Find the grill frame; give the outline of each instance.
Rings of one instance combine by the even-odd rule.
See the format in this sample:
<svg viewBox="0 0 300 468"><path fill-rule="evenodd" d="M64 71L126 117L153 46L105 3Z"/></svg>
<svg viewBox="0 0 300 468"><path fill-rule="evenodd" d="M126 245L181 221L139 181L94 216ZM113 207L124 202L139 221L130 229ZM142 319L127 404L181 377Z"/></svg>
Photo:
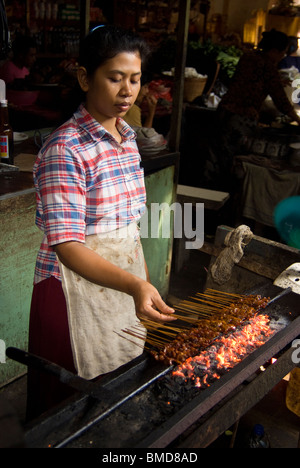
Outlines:
<svg viewBox="0 0 300 468"><path fill-rule="evenodd" d="M124 411L134 411L143 392L150 392L157 379L162 378L172 370L173 366L168 367L155 362L145 354L95 384L96 399L86 394L77 394L52 411L32 423L26 428L25 439L27 447L44 447L48 446L65 447L87 447L91 439L99 447L108 448L123 447L163 448L173 444L181 444L184 439L184 447L191 447L194 443L198 447L210 443L227 429L272 388L294 367L291 357L291 342L300 335L300 317L297 306L298 295L292 293L288 296L283 298L274 306L277 310L283 308L286 319L286 310L293 309L292 315L287 318L288 324L272 336L265 345L253 352L221 378L186 404L176 413L172 415L157 427L148 427L148 433L134 433L135 429L128 424L128 434L120 434L124 440L117 440L115 447L110 440L99 439L102 429L107 428L110 423L110 418L124 419ZM267 285L250 292L248 292L273 297L282 289L271 285ZM278 360L264 372L256 375L259 368L272 358L279 355ZM203 427L210 428L209 437L203 437ZM128 435L127 441L123 438ZM253 397L249 389L253 392Z"/></svg>

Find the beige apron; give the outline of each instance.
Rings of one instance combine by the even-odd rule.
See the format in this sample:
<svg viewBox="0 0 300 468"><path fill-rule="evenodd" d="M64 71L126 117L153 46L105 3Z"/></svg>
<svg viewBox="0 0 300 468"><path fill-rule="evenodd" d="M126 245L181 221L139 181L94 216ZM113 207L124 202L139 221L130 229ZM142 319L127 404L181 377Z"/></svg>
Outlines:
<svg viewBox="0 0 300 468"><path fill-rule="evenodd" d="M62 285L66 299L71 340L74 362L79 376L88 379L92 379L104 373L112 371L143 353L144 341L122 333L122 329L135 327L139 321L136 315L134 302L132 297L124 293L97 285L86 280L66 267L59 260L59 266L62 279ZM86 246L96 252L104 258L122 269L146 280L144 257L137 224L132 222L129 226L110 233L90 235L86 237Z"/></svg>

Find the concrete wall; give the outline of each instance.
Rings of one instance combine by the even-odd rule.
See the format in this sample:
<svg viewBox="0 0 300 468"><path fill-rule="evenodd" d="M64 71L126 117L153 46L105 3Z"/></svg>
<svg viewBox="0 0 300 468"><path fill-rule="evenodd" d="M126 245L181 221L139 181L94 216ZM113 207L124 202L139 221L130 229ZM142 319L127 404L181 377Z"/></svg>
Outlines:
<svg viewBox="0 0 300 468"><path fill-rule="evenodd" d="M37 252L41 241L42 235L35 225L35 196L33 192L28 194L0 200L0 224L1 228L0 243L1 265L0 290L0 338L6 347L12 346L27 350L29 315L33 283L34 269ZM6 358L6 362L0 361L0 385L27 370L23 366Z"/></svg>

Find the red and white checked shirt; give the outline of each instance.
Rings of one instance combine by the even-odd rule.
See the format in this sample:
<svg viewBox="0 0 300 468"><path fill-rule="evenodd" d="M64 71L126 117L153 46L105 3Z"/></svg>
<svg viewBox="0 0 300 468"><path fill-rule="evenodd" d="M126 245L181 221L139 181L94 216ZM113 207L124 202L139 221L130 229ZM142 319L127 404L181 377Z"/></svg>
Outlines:
<svg viewBox="0 0 300 468"><path fill-rule="evenodd" d="M36 224L45 234L37 258L34 279L34 284L51 276L61 279L55 252L51 247L57 244L68 241L78 241L84 243L86 235L111 231L125 226L134 221L139 221L145 209L146 197L144 181L144 172L140 165L140 157L136 143L136 133L121 119L117 119L117 127L122 137L121 145L81 105L73 117L54 132L40 151L34 166L33 172L37 203Z"/></svg>

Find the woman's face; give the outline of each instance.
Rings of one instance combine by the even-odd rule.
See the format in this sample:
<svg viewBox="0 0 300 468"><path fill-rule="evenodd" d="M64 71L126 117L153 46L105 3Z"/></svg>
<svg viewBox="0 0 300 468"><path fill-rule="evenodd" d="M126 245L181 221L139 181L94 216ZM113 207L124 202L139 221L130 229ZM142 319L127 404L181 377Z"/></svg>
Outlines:
<svg viewBox="0 0 300 468"><path fill-rule="evenodd" d="M138 95L140 89L141 67L141 60L138 53L134 53L122 52L107 61L96 70L92 77L88 77L84 68L80 67L78 71L78 77L81 87L86 94L86 107L88 111L98 122L102 124L109 120L124 116L129 109L134 103Z"/></svg>

